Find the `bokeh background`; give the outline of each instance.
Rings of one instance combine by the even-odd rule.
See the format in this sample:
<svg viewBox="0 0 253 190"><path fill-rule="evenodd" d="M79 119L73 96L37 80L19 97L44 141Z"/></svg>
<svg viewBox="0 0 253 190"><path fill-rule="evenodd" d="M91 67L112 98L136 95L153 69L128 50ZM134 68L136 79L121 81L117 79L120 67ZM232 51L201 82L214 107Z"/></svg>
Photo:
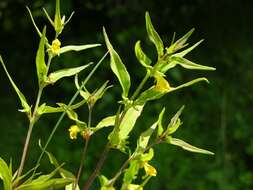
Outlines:
<svg viewBox="0 0 253 190"><path fill-rule="evenodd" d="M168 1L160 0L84 0L62 0L62 13L68 16L74 9L75 13L72 20L66 27L60 39L64 45L69 44L103 43L102 26L106 27L112 43L122 58L132 78L133 88L139 83L145 73L134 56L134 45L137 40L141 40L146 51L151 57L155 57L155 49L148 40L145 29L144 11L149 10L154 25L164 41L169 44L175 31L178 38L193 27L197 29L190 40L191 44L204 37L204 42L187 57L198 63L218 68L215 72L187 71L178 67L169 72L168 77L172 84L176 85L201 76L206 76L210 81L209 85L201 83L165 96L158 102L152 102L147 105L142 118L138 120L137 126L130 139L130 146L135 147L135 138L156 119L161 110L165 105L167 122L181 105L186 105L182 118L184 123L175 136L198 146L215 152L216 156L208 156L190 153L175 147L165 144L155 148L155 159L151 162L158 170L158 175L148 183L146 189L163 190L253 190L253 132L252 128L253 110L253 11L253 2L249 0L172 0ZM28 100L34 104L37 87L35 64L35 54L39 39L33 27L25 7L30 6L38 26L42 28L44 24L48 25L49 36L53 37L53 31L42 12L42 7L46 8L52 16L54 11L54 1L44 0L37 1L19 0L0 0L0 51L4 58L8 69L16 83L27 97ZM12 158L14 167L18 166L27 129L26 117L16 109L20 108L18 99L4 72L0 68L0 156L7 161ZM73 123L66 118L58 130L48 150L54 153L58 160L66 163L65 167L74 172L78 167L83 144L81 140L71 141L68 136L68 127ZM93 117L93 124L97 123L101 118L114 113L117 107L116 103L120 98L120 88L109 67L108 57L87 86L91 90L101 85L105 80L109 80L114 86L96 106ZM29 153L26 169L33 167L40 152L38 144L39 139L45 142L58 118L59 114L44 116L35 128ZM95 49L77 53L69 53L54 60L52 70L85 64L90 61L97 62L106 51L105 46ZM52 106L56 102L68 102L76 90L72 79L65 79L46 89L43 98L43 102L49 102ZM81 184L85 181L92 170L106 142L106 137L111 129L107 129L92 138L89 149ZM126 158L123 154L112 150L101 172L110 178ZM52 169L46 157L41 164L41 170L45 172ZM79 108L80 118L87 121L87 107ZM98 189L98 181L96 181L92 189ZM83 78L89 73L88 69L82 76Z"/></svg>

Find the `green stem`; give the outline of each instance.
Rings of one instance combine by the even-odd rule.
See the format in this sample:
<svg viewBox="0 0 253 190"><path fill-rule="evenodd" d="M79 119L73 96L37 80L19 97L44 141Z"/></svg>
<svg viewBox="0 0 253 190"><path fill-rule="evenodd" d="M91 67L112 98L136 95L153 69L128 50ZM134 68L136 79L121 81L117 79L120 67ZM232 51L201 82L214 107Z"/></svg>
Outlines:
<svg viewBox="0 0 253 190"><path fill-rule="evenodd" d="M22 174L24 166L28 151L28 149L30 142L32 132L35 122L36 124L36 119L37 111L42 94L43 89L41 88L39 88L39 89L36 101L34 110L32 116L30 120L29 126L26 138L24 146L21 160L20 165L18 171L17 179L18 178L22 175Z"/></svg>
<svg viewBox="0 0 253 190"><path fill-rule="evenodd" d="M45 152L55 133L61 122L66 114L66 109L61 115L59 118L52 131L46 142L45 146L44 146L40 155L36 163L35 170L33 172L32 176L33 178L36 171L36 167L37 168ZM107 51L104 55L93 69L83 82L81 86L76 92L71 99L67 106L70 107L78 96L81 90L86 84L93 75L94 73L101 64L105 58L108 54L108 52Z"/></svg>
<svg viewBox="0 0 253 190"><path fill-rule="evenodd" d="M150 76L149 72L148 74L147 72L145 76L139 85L134 93L131 98L131 100L133 100L137 97L144 86Z"/></svg>

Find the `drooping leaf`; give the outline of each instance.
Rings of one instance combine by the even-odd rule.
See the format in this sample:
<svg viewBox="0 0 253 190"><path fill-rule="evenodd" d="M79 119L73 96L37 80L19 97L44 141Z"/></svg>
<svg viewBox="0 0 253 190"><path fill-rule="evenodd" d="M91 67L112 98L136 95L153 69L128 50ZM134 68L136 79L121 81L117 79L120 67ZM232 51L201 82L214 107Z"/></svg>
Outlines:
<svg viewBox="0 0 253 190"><path fill-rule="evenodd" d="M125 66L122 61L120 57L117 53L113 48L113 47L110 42L106 32L105 28L103 28L103 32L106 44L110 54L111 59L110 64L112 70L117 77L120 83L123 90L122 96L126 98L128 95L128 94L130 87L131 83L130 81L130 77Z"/></svg>
<svg viewBox="0 0 253 190"><path fill-rule="evenodd" d="M59 54L61 54L71 51L81 51L92 48L97 47L102 45L100 44L89 44L85 45L73 45L65 46L60 48Z"/></svg>
<svg viewBox="0 0 253 190"><path fill-rule="evenodd" d="M135 54L138 60L141 64L142 65L146 68L153 68L150 65L152 62L143 51L141 47L141 42L139 41L137 41L135 45Z"/></svg>
<svg viewBox="0 0 253 190"><path fill-rule="evenodd" d="M4 190L12 190L12 172L5 161L1 158L0 159L0 178L3 182Z"/></svg>
<svg viewBox="0 0 253 190"><path fill-rule="evenodd" d="M187 41L190 36L191 36L195 29L193 28L182 37L179 39L169 47L167 49L166 47L166 52L169 54L175 53L177 51L187 46L189 44L186 44Z"/></svg>
<svg viewBox="0 0 253 190"><path fill-rule="evenodd" d="M18 88L12 79L5 65L1 55L0 56L0 61L7 76L10 82L13 87L19 98L24 111L25 112L29 114L31 110L30 106L28 104L24 95L23 94Z"/></svg>
<svg viewBox="0 0 253 190"><path fill-rule="evenodd" d="M42 85L44 82L46 78L47 74L47 67L45 61L45 41L46 31L46 27L44 27L42 35L40 40L39 47L37 51L36 58L36 65L38 81L39 85Z"/></svg>
<svg viewBox="0 0 253 190"><path fill-rule="evenodd" d="M199 153L206 154L214 155L214 153L207 150L201 149L202 148L198 148L187 143L180 139L175 138L171 137L168 137L167 140L167 142L174 145L179 146L184 149L188 151L193 152Z"/></svg>
<svg viewBox="0 0 253 190"><path fill-rule="evenodd" d="M69 68L56 71L57 72L50 73L48 77L47 76L47 80L46 82L50 84L52 84L64 77L66 77L73 76L90 66L93 63L89 63L89 64L78 67L73 68Z"/></svg>
<svg viewBox="0 0 253 190"><path fill-rule="evenodd" d="M42 36L42 34L36 24L34 20L31 12L28 6L26 6L26 10L27 9L33 24L36 30L36 31L41 38Z"/></svg>
<svg viewBox="0 0 253 190"><path fill-rule="evenodd" d="M147 11L145 15L146 23L146 27L149 39L155 44L157 50L158 56L159 57L161 57L164 53L164 47L163 42L160 37L158 33L155 30L153 26L148 12Z"/></svg>
<svg viewBox="0 0 253 190"><path fill-rule="evenodd" d="M96 127L90 129L94 132L95 132L105 127L114 126L115 122L116 116L110 116L108 117L107 117L101 120L96 126Z"/></svg>

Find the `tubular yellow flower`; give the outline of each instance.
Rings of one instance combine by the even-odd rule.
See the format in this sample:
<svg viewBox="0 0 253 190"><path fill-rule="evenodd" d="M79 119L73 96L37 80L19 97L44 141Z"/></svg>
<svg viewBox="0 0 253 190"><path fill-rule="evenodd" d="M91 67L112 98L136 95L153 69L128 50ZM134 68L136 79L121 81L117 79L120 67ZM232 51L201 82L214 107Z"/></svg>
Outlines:
<svg viewBox="0 0 253 190"><path fill-rule="evenodd" d="M69 129L70 140L71 138L72 140L77 138L77 135L80 131L79 127L76 125L72 125Z"/></svg>
<svg viewBox="0 0 253 190"><path fill-rule="evenodd" d="M157 172L155 168L149 164L147 163L144 164L144 169L147 175L152 176L156 176L157 174Z"/></svg>
<svg viewBox="0 0 253 190"><path fill-rule="evenodd" d="M49 50L51 50L53 54L58 55L59 55L61 43L58 39L54 39L56 40L53 40L51 47L51 49Z"/></svg>

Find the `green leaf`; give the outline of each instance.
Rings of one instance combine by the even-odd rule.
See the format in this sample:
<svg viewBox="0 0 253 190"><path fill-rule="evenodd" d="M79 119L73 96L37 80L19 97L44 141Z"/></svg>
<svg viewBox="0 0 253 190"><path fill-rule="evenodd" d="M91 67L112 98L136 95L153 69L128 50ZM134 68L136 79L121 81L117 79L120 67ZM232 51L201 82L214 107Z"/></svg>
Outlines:
<svg viewBox="0 0 253 190"><path fill-rule="evenodd" d="M5 65L1 55L0 56L0 61L8 78L10 82L17 94L20 100L21 104L23 108L23 111L29 114L30 114L31 110L30 106L28 104L24 95L23 94L18 88L12 79Z"/></svg>
<svg viewBox="0 0 253 190"><path fill-rule="evenodd" d="M50 84L52 84L64 77L67 77L75 75L88 67L93 63L89 63L89 64L78 67L73 68L69 68L56 71L57 72L50 73L48 77L47 76L47 80L46 82Z"/></svg>
<svg viewBox="0 0 253 190"><path fill-rule="evenodd" d="M183 112L185 106L182 106L173 117L168 125L166 130L165 133L167 135L169 135L175 132L176 132L176 131L181 124L181 122L179 118L182 113L182 110Z"/></svg>
<svg viewBox="0 0 253 190"><path fill-rule="evenodd" d="M200 45L198 44L201 44L204 40L203 39L201 40L190 47L185 50L184 50L179 53L174 54L174 56L179 57L183 57L189 53L198 46Z"/></svg>
<svg viewBox="0 0 253 190"><path fill-rule="evenodd" d="M54 27L57 34L60 34L62 32L63 28L64 27L61 19L60 8L60 0L56 0L56 7L55 12L54 23Z"/></svg>
<svg viewBox="0 0 253 190"><path fill-rule="evenodd" d="M47 12L45 8L43 8L43 12L44 12L47 18L53 27L54 27L54 22L51 18Z"/></svg>
<svg viewBox="0 0 253 190"><path fill-rule="evenodd" d="M157 126L157 122L156 121L153 125L140 135L139 140L138 138L136 151L137 155L139 152L140 154L144 153L147 146L148 146L149 140L151 136L155 130Z"/></svg>
<svg viewBox="0 0 253 190"><path fill-rule="evenodd" d="M187 87L199 82L204 81L208 83L210 82L205 78L203 76L202 78L198 78L188 82L176 87L172 87L170 91L170 92L173 91L183 88Z"/></svg>
<svg viewBox="0 0 253 190"><path fill-rule="evenodd" d="M0 178L3 182L4 190L12 190L12 172L6 163L1 157L0 159Z"/></svg>
<svg viewBox="0 0 253 190"><path fill-rule="evenodd" d="M206 154L214 155L214 153L200 148L198 148L187 143L180 139L169 137L168 139L167 137L167 142L174 145L179 146L184 149L188 151L193 152L199 153Z"/></svg>
<svg viewBox="0 0 253 190"><path fill-rule="evenodd" d="M152 62L143 51L141 47L141 42L139 41L137 41L135 45L135 54L138 60L141 64L142 65L146 68L153 68L150 65Z"/></svg>
<svg viewBox="0 0 253 190"><path fill-rule="evenodd" d="M132 160L129 165L129 166L125 171L123 179L123 183L122 187L125 187L132 183L132 181L136 179L137 177L138 172L140 167L139 165L140 165L138 161L139 160ZM124 189L126 188L121 188Z"/></svg>
<svg viewBox="0 0 253 190"><path fill-rule="evenodd" d="M81 51L92 48L97 47L102 45L100 44L89 44L85 45L71 45L65 46L60 48L59 54L61 54L71 51Z"/></svg>
<svg viewBox="0 0 253 190"><path fill-rule="evenodd" d="M26 10L27 9L33 24L36 30L36 31L41 38L42 36L42 34L36 24L34 20L31 12L28 6L26 6Z"/></svg>
<svg viewBox="0 0 253 190"><path fill-rule="evenodd" d="M146 27L149 39L155 44L157 50L158 56L159 57L161 57L164 53L164 46L162 41L159 35L155 30L153 26L148 12L147 11L145 15L146 23Z"/></svg>
<svg viewBox="0 0 253 190"><path fill-rule="evenodd" d="M159 137L163 132L164 131L162 123L163 117L165 112L165 108L163 108L159 115L158 120L158 124L157 137Z"/></svg>
<svg viewBox="0 0 253 190"><path fill-rule="evenodd" d="M39 107L37 111L39 115L45 114L54 113L64 112L65 110L64 106L54 107L46 105L46 103L43 104ZM76 109L80 107L87 102L85 101L87 100L83 100L73 105L69 106L69 109L73 109L72 110ZM59 103L62 105L63 105L63 103Z"/></svg>
<svg viewBox="0 0 253 190"><path fill-rule="evenodd" d="M108 117L107 117L101 120L96 126L96 127L90 129L94 132L95 132L105 127L114 126L115 122L116 116L110 116Z"/></svg>
<svg viewBox="0 0 253 190"><path fill-rule="evenodd" d="M46 27L44 27L42 36L40 40L39 46L36 56L36 64L37 74L39 85L42 85L44 82L46 78L47 74L47 67L45 61L45 41L46 31Z"/></svg>
<svg viewBox="0 0 253 190"><path fill-rule="evenodd" d="M130 81L130 77L125 66L122 61L120 57L117 53L113 48L113 47L110 42L107 35L105 28L103 28L103 32L106 44L110 54L111 59L110 64L112 70L117 77L120 83L123 90L123 91L122 95L124 99L125 98L129 95L128 94L130 87L131 83Z"/></svg>
<svg viewBox="0 0 253 190"><path fill-rule="evenodd" d="M186 44L187 41L190 36L191 36L195 29L193 28L182 37L179 39L168 48L166 48L166 52L169 54L172 54L177 51L187 46L189 44Z"/></svg>
<svg viewBox="0 0 253 190"><path fill-rule="evenodd" d="M197 64L182 57L172 56L171 58L172 62L176 62L173 64L178 64L187 69L200 70L212 70L210 71L217 70L213 67L211 67Z"/></svg>
<svg viewBox="0 0 253 190"><path fill-rule="evenodd" d="M138 97L134 103L136 105L142 105L149 101L158 99L162 97L162 96L166 94L166 92L158 90L158 89L154 87L156 86L152 86L152 87L141 93L139 97Z"/></svg>
<svg viewBox="0 0 253 190"><path fill-rule="evenodd" d="M124 145L126 140L127 139L129 134L132 130L137 120L141 114L144 106L142 105L143 106L138 106L129 108L121 122L120 125L115 127L108 137L109 140L111 144L115 147L120 148L118 149L122 148L121 145Z"/></svg>

